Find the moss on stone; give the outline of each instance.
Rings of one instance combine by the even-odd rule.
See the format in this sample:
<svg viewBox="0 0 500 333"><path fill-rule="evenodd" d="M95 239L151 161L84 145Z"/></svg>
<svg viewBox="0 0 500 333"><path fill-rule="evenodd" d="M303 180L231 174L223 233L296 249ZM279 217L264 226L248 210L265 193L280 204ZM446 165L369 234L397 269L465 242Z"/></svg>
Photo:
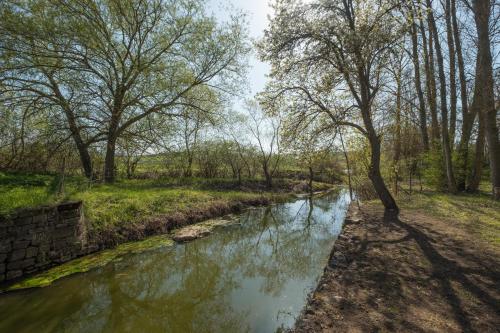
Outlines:
<svg viewBox="0 0 500 333"><path fill-rule="evenodd" d="M113 249L106 250L93 254L82 257L52 268L44 272L25 279L2 290L2 292L31 288L48 286L57 280L73 274L86 272L96 268L105 266L112 261L117 259L127 254L134 253L138 253L159 248L173 246L174 242L167 236L161 235L148 238L142 241L132 242L122 244Z"/></svg>

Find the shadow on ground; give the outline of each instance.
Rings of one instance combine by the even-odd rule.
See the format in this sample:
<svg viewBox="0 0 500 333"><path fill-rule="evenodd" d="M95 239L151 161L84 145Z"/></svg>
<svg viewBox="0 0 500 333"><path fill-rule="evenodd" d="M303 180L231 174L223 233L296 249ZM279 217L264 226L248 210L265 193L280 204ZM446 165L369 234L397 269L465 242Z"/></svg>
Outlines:
<svg viewBox="0 0 500 333"><path fill-rule="evenodd" d="M497 332L500 325L500 276L498 255L475 240L466 231L441 220L429 217L421 213L403 213L399 216L385 212L377 206L363 206L359 222L347 221L342 237L338 240L328 266L307 308L297 322L296 332L372 332L377 331L416 332Z"/></svg>

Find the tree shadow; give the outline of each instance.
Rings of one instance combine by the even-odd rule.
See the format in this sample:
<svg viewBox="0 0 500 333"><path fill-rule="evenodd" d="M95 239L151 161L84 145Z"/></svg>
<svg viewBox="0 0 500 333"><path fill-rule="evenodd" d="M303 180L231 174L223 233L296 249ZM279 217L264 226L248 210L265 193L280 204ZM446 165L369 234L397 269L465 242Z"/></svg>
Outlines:
<svg viewBox="0 0 500 333"><path fill-rule="evenodd" d="M487 307L500 318L500 300L496 298L471 280L467 275L472 273L478 275L487 276L497 283L500 281L500 272L496 271L491 268L487 271L480 269L472 269L467 267L463 267L455 261L444 257L435 247L436 240L417 228L401 220L398 215L390 211L386 211L383 218L384 222L401 228L407 232L407 236L403 237L400 241L414 240L418 245L425 257L431 265L432 274L431 278L436 280L439 284L442 296L452 308L454 316L464 332L474 332L469 313L464 309L463 302L452 286L452 282L459 283L466 291L475 296ZM472 260L477 261L482 267L488 267L488 263L482 263L480 258L473 256ZM459 255L467 256L468 255L460 251Z"/></svg>

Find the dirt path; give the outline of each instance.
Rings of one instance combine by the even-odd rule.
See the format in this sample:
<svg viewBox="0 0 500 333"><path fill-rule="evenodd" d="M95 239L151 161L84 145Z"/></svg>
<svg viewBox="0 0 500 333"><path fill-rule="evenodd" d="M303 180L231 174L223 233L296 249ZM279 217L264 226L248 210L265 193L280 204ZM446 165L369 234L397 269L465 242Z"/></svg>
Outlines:
<svg viewBox="0 0 500 333"><path fill-rule="evenodd" d="M452 221L445 221L428 216L422 212L404 212L398 217L386 215L378 205L361 206L361 211L351 210L343 232L336 244L322 278L308 305L296 324L296 332L496 332L500 332L500 260L498 250L478 242L464 230L454 226Z"/></svg>

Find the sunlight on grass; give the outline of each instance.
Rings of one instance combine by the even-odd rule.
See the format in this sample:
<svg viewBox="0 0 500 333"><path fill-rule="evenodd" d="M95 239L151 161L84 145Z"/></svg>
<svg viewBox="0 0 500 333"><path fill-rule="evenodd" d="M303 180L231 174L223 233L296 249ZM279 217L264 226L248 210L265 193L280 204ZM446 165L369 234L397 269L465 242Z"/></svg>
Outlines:
<svg viewBox="0 0 500 333"><path fill-rule="evenodd" d="M230 189L235 186L235 181L231 179L221 179L200 181L196 178L180 179L174 179L122 180L111 185L103 184L95 184L90 186L84 178L78 177L66 177L63 195L57 193L57 185L59 181L55 175L21 175L0 173L0 215L10 213L18 209L53 204L64 201L73 200L83 201L85 216L97 230L106 227L136 223L140 223L144 220L153 216L165 215L207 207L215 203L227 204L241 201L258 199L263 197L277 198L285 195L260 191L244 191L237 189ZM315 185L320 188L326 184L319 183Z"/></svg>
<svg viewBox="0 0 500 333"><path fill-rule="evenodd" d="M451 222L458 223L470 231L479 235L484 240L496 246L500 246L500 202L493 201L488 194L470 194L450 195L428 191L412 195L411 200L400 200L400 205L402 209L416 209L437 217L447 218Z"/></svg>

